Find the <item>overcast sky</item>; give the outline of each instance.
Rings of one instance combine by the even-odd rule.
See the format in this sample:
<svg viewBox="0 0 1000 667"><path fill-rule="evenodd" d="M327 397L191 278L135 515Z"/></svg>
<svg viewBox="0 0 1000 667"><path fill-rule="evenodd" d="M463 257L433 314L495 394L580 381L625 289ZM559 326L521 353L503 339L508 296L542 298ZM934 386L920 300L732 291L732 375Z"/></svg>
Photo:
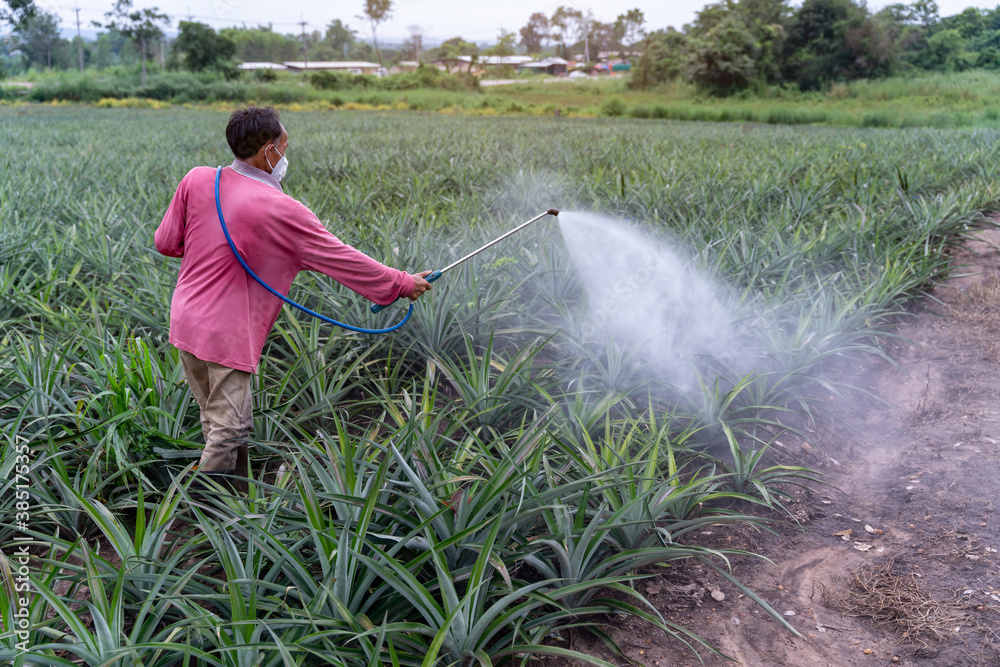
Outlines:
<svg viewBox="0 0 1000 667"><path fill-rule="evenodd" d="M580 9L592 9L596 20L609 22L625 11L637 7L644 12L649 30L672 26L679 28L692 20L696 12L707 3L703 0L634 0L591 3L584 0L573 2L554 0L506 0L499 2L444 0L395 0L396 10L390 20L379 28L379 35L391 40L406 38L410 25L420 25L425 35L435 39L447 39L457 35L474 42L493 42L500 29L516 31L525 24L532 13L540 11L549 16L560 5L574 6ZM133 0L136 7L157 7L173 19L172 27L189 16L217 28L235 25L251 26L272 23L278 32L300 33L299 20L307 21L307 31L323 30L330 21L338 18L367 37L370 33L363 21L357 18L362 12L362 0L339 2L311 0ZM75 5L80 7L80 19L86 29L91 20L102 20L113 0L36 0L36 4L59 15L65 27L75 27ZM957 13L971 4L966 0L937 0L943 17ZM873 11L892 2L884 0L871 0L868 4Z"/></svg>

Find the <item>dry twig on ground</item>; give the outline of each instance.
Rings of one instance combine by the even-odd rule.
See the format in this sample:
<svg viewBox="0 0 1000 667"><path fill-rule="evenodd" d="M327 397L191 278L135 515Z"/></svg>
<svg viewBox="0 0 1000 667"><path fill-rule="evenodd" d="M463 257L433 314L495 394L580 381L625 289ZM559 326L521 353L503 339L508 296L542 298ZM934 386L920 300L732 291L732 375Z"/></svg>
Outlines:
<svg viewBox="0 0 1000 667"><path fill-rule="evenodd" d="M956 628L967 622L966 617L956 605L939 601L921 588L912 574L901 574L896 571L893 558L886 558L879 562L865 564L854 570L850 589L841 594L825 591L824 603L838 608L847 615L871 619L875 623L901 631L903 637L924 643L925 638L932 637L938 639L954 633Z"/></svg>

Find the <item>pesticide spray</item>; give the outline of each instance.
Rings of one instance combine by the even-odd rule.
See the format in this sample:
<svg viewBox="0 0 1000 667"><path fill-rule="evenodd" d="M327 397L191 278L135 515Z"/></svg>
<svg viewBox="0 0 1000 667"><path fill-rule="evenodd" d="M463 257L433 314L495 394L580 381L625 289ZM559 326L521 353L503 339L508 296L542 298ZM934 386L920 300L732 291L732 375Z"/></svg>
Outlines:
<svg viewBox="0 0 1000 667"><path fill-rule="evenodd" d="M427 282L433 282L480 253L547 216L558 217L562 234L587 293L590 309L584 326L586 337L592 339L600 332L637 349L651 370L668 375L673 384L686 385L692 383L696 373L692 362L698 355L723 356L731 349L730 323L725 308L708 282L701 278L690 264L666 247L608 217L578 212L561 213L552 207L449 265L426 276ZM252 271L233 244L222 211L219 188L221 167L215 177L215 202L220 224L233 254L250 276L270 292L287 303L323 321L361 333L389 333L402 327L414 312L411 304L405 317L395 325L384 329L367 329L344 324L308 309L270 287ZM387 307L373 303L370 310L376 314Z"/></svg>
<svg viewBox="0 0 1000 667"><path fill-rule="evenodd" d="M691 263L664 244L614 218L590 213L563 211L559 217L560 229L571 259L587 295L588 311L579 324L586 339L599 340L610 335L615 342L633 349L651 373L680 386L692 386L696 381L695 360L701 355L730 361L737 353L731 318L732 309L727 307L718 289L702 276Z"/></svg>

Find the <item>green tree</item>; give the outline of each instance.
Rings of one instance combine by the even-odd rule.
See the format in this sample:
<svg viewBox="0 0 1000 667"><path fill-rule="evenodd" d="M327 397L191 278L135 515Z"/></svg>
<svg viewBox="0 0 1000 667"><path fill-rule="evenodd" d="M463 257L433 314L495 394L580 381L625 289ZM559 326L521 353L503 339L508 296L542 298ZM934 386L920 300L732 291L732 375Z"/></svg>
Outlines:
<svg viewBox="0 0 1000 667"><path fill-rule="evenodd" d="M255 28L224 28L218 33L231 41L236 45L236 58L243 61L264 62L281 62L299 59L299 44L294 36L274 32L272 26L259 26Z"/></svg>
<svg viewBox="0 0 1000 667"><path fill-rule="evenodd" d="M544 43L548 40L550 28L548 19L544 13L536 12L530 16L526 25L521 28L519 32L521 37L520 43L526 48L527 52L532 54L541 52Z"/></svg>
<svg viewBox="0 0 1000 667"><path fill-rule="evenodd" d="M927 38L937 27L937 6L932 2L919 2L909 5L899 3L886 6L872 18L878 23L886 38L892 42L900 66L916 67L920 69L927 69L931 67L927 46Z"/></svg>
<svg viewBox="0 0 1000 667"><path fill-rule="evenodd" d="M882 25L870 17L865 6L856 4L851 0L806 0L790 22L785 47L785 72L788 79L796 82L802 89L816 89L830 82L891 74L895 58L895 46L883 29Z"/></svg>
<svg viewBox="0 0 1000 667"><path fill-rule="evenodd" d="M174 45L175 50L184 54L184 66L193 71L201 71L211 68L218 68L236 54L236 44L230 39L216 33L214 29L204 23L182 21L179 25L180 31Z"/></svg>
<svg viewBox="0 0 1000 667"><path fill-rule="evenodd" d="M551 38L561 45L560 56L567 59L570 57L569 46L575 43L580 24L584 19L583 12L575 8L559 5L549 20L549 26L552 31Z"/></svg>
<svg viewBox="0 0 1000 667"><path fill-rule="evenodd" d="M20 27L37 13L38 9L33 0L3 0L0 4L0 22L6 22L14 28Z"/></svg>
<svg viewBox="0 0 1000 667"><path fill-rule="evenodd" d="M779 80L781 69L781 55L790 9L784 0L723 0L701 10L687 32L691 40L689 45L688 77L700 87L717 94L724 94L752 86L762 86Z"/></svg>
<svg viewBox="0 0 1000 667"><path fill-rule="evenodd" d="M641 54L632 72L631 86L637 88L648 88L675 80L686 74L691 40L688 36L672 28L647 34Z"/></svg>
<svg viewBox="0 0 1000 667"><path fill-rule="evenodd" d="M60 38L59 26L60 20L57 15L38 10L16 26L14 33L21 48L27 55L30 64L42 68L53 69L53 62L58 66L65 66L65 47L67 42Z"/></svg>
<svg viewBox="0 0 1000 667"><path fill-rule="evenodd" d="M614 24L597 21L593 21L590 25L587 41L588 41L592 50L598 54L602 51L610 51L619 49L620 42Z"/></svg>
<svg viewBox="0 0 1000 667"><path fill-rule="evenodd" d="M755 81L757 72L756 67L759 45L749 28L733 13L721 18L706 34L693 42L688 63L688 75L692 82L704 89L715 94L725 94L750 87Z"/></svg>
<svg viewBox="0 0 1000 667"><path fill-rule="evenodd" d="M27 57L19 47L17 39L15 35L12 34L4 36L0 36L0 82L12 75L19 73L28 66ZM17 51L17 55L12 54Z"/></svg>
<svg viewBox="0 0 1000 667"><path fill-rule="evenodd" d="M505 57L514 55L516 52L517 36L512 32L501 30L497 43L484 50L484 55L491 56Z"/></svg>
<svg viewBox="0 0 1000 667"><path fill-rule="evenodd" d="M953 29L957 30L962 38L967 41L975 39L983 35L988 28L987 21L987 12L973 7L969 7L958 14L940 20L938 24L941 30Z"/></svg>
<svg viewBox="0 0 1000 667"><path fill-rule="evenodd" d="M467 71L471 72L471 69L479 53L479 48L473 43L467 42L460 37L454 37L442 43L440 47L434 52L434 58L444 60L446 63L451 62L458 62L460 56L469 56L468 67ZM451 66L447 65L450 71Z"/></svg>
<svg viewBox="0 0 1000 667"><path fill-rule="evenodd" d="M127 42L127 38L112 30L110 31L98 33L97 38L92 47L93 54L92 59L95 66L99 69L103 69L111 66L120 60L121 53Z"/></svg>
<svg viewBox="0 0 1000 667"><path fill-rule="evenodd" d="M646 20L643 12L640 9L636 8L619 15L616 19L614 26L614 33L620 36L619 48L628 46L630 53L643 36L643 27Z"/></svg>
<svg viewBox="0 0 1000 667"><path fill-rule="evenodd" d="M322 44L323 47L332 53L334 57L325 56L332 60L343 60L347 58L349 54L357 45L356 32L346 25L339 19L335 19L327 26Z"/></svg>
<svg viewBox="0 0 1000 667"><path fill-rule="evenodd" d="M381 52L379 48L377 37L377 27L389 19L395 9L392 0L364 0L363 12L364 16L368 18L371 28L373 41L380 66L383 65Z"/></svg>
<svg viewBox="0 0 1000 667"><path fill-rule="evenodd" d="M404 42L401 47L403 57L413 61L420 61L421 52L423 52L424 30L422 26L416 24L412 24L407 27L410 36Z"/></svg>
<svg viewBox="0 0 1000 667"><path fill-rule="evenodd" d="M967 41L963 37L960 30L952 28L937 31L927 39L927 47L930 64L936 69L947 71L959 71L970 68L974 63L973 57L966 50Z"/></svg>
<svg viewBox="0 0 1000 667"><path fill-rule="evenodd" d="M972 48L976 59L975 66L981 68L995 70L1000 69L1000 30L988 30L981 36L974 41Z"/></svg>
<svg viewBox="0 0 1000 667"><path fill-rule="evenodd" d="M514 55L516 51L517 37L515 33L501 30L497 43L489 47L483 51L483 55L502 58ZM500 70L502 76L508 76L513 74L513 67L509 65L503 64Z"/></svg>
<svg viewBox="0 0 1000 667"><path fill-rule="evenodd" d="M933 0L917 0L911 5L915 23L925 27L930 27L936 24L939 20L939 5Z"/></svg>
<svg viewBox="0 0 1000 667"><path fill-rule="evenodd" d="M148 45L161 38L165 35L159 24L166 24L170 21L167 15L159 13L157 7L134 10L132 0L116 0L113 10L104 15L108 22L103 26L95 21L95 25L116 31L139 45L142 59L142 68L141 85L146 86L147 57Z"/></svg>

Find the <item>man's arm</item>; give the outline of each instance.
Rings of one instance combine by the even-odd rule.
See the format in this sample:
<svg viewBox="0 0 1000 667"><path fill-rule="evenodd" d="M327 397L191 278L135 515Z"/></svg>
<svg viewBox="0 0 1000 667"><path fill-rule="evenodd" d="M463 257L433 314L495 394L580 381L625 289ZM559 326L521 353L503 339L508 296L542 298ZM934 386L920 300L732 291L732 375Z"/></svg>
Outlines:
<svg viewBox="0 0 1000 667"><path fill-rule="evenodd" d="M391 304L400 297L416 298L430 287L422 278L384 265L340 240L326 229L313 214L302 206L304 220L300 220L302 263L304 269L322 272L343 285L376 303L383 305Z"/></svg>
<svg viewBox="0 0 1000 667"><path fill-rule="evenodd" d="M184 232L187 204L187 191L186 184L187 176L180 183L162 220L154 235L155 246L160 253L173 257L182 257L184 253Z"/></svg>

